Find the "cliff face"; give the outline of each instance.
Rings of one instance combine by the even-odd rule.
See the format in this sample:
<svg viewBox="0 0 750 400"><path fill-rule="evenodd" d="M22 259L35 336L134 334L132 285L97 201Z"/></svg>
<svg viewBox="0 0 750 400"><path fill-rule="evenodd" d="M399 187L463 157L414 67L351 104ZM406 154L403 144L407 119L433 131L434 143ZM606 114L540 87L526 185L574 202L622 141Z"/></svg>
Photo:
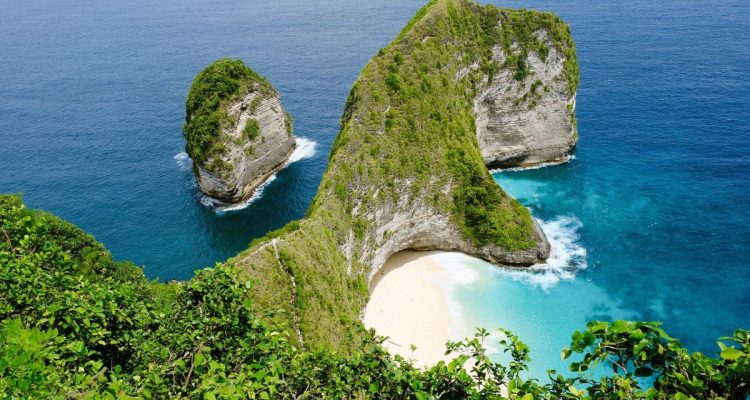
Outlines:
<svg viewBox="0 0 750 400"><path fill-rule="evenodd" d="M221 203L236 203L248 198L260 184L285 164L295 148L295 142L292 132L291 120L282 107L278 93L267 82L237 60L220 60L205 69L195 80L188 99L188 110L184 132L188 142L188 153L194 161L196 178L200 191Z"/></svg>
<svg viewBox="0 0 750 400"><path fill-rule="evenodd" d="M435 207L424 203L423 199L415 198L407 192L397 200L369 212L363 217L374 222L374 231L370 238L373 242L358 249L353 230L346 243L342 247L342 251L349 259L356 254L360 254L359 262L369 266L367 270L368 283L372 279L390 256L402 250L429 250L458 251L487 260L495 264L510 267L525 267L544 260L549 256L550 246L538 223L533 219L531 236L535 244L528 249L509 250L492 243L478 245L466 237L446 213ZM447 185L444 190L449 193L452 189Z"/></svg>
<svg viewBox="0 0 750 400"><path fill-rule="evenodd" d="M577 129L574 118L575 108L575 92L571 93L565 75L565 55L555 47L546 31L541 30L534 33L549 50L544 59L536 52L522 55L517 45L510 50L517 56L524 56L529 70L529 77L520 81L514 78L514 72L508 69L501 70L488 86L475 100L474 109L476 116L477 138L484 162L491 168L530 166L543 163L567 161L577 141ZM502 65L509 57L500 45L493 47L493 60Z"/></svg>
<svg viewBox="0 0 750 400"><path fill-rule="evenodd" d="M228 105L227 112L230 116L236 116L236 123L224 129L223 135L229 139L224 150L215 156L221 159L221 164L230 166L227 173L215 174L198 165L196 177L201 191L211 197L226 203L235 203L247 198L253 193L255 189L277 170L283 166L294 151L295 143L287 117L281 105L280 99L277 93L266 95L258 91L251 90L240 100ZM246 132L258 132L251 136Z"/></svg>
<svg viewBox="0 0 750 400"><path fill-rule="evenodd" d="M539 126L565 125L559 118L572 116L565 105L577 88L578 73L574 47L568 26L553 14L480 6L468 0L435 0L419 11L397 38L370 60L351 89L341 121L341 130L333 145L329 165L306 217L253 243L248 250L229 260L257 284L255 302L265 308L285 310L274 316L288 325L301 344L313 346L325 345L343 351L356 347L362 326L358 318L367 301L369 280L393 253L406 249L431 250L456 250L516 269L542 261L549 255L549 244L528 210L502 190L487 171L487 156L507 153L485 129L492 125L496 136L521 136L520 132L532 139L511 142L511 147L524 142L524 157L496 156L516 163L553 161L570 148L546 152L552 143L571 141L556 138L563 134ZM506 120L513 120L512 129L499 126Z"/></svg>

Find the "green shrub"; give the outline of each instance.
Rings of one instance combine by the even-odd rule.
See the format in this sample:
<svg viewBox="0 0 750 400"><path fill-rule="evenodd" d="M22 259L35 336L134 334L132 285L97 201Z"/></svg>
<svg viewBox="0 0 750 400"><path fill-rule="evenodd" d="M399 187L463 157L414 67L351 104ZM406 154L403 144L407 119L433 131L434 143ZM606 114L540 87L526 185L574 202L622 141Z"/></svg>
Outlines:
<svg viewBox="0 0 750 400"><path fill-rule="evenodd" d="M473 338L447 344L446 350L455 356L426 369L416 370L407 359L390 356L381 346L383 339L364 332L353 354L343 355L324 347L308 350L295 344L286 326L269 325L265 320L277 310L258 308L252 297L256 288L231 264L199 271L192 280L177 285L148 282L140 275L130 275L134 281L122 281L104 272L112 262L103 247L87 234L49 214L25 209L18 196L0 196L0 363L0 392L5 398L90 399L140 398L237 399L253 398L442 399L698 399L745 399L750 393L750 331L739 329L732 336L720 338L718 358L689 352L654 323L623 321L588 323L583 331L573 333L570 347L562 350L562 359L572 358L567 376L549 370L549 380L527 379L530 349L513 334L505 330L498 346L512 358L508 363L493 362L485 346L490 332L480 329ZM303 307L316 307L300 296L311 287L303 285L310 277L300 264L300 253L290 246L289 235L297 235L304 245L317 251L324 238L309 241L310 225L293 222L269 236L287 235L273 258L297 281L296 297ZM300 316L299 323L320 327L322 335L332 335L328 320L309 319L309 314ZM366 295L368 287L362 278L345 283L346 289ZM333 285L322 289L335 293L334 301L346 301ZM87 258L91 251L99 252L98 257ZM332 274L325 279L330 283L337 278Z"/></svg>
<svg viewBox="0 0 750 400"><path fill-rule="evenodd" d="M247 140L252 141L256 139L260 136L260 127L256 119L251 118L247 120L243 132Z"/></svg>

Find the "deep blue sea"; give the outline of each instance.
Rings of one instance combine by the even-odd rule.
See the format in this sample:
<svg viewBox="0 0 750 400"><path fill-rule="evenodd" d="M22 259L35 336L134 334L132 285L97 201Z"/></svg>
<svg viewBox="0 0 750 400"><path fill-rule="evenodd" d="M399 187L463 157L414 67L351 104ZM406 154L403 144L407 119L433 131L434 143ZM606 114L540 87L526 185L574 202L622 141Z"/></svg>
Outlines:
<svg viewBox="0 0 750 400"><path fill-rule="evenodd" d="M232 256L257 237L303 215L319 184L348 90L369 58L389 42L422 4L418 1L223 1L167 0L163 1L37 0L6 2L0 15L0 192L23 192L28 206L49 210L95 235L118 258L144 265L150 278L188 279L195 270ZM692 349L713 353L714 339L739 327L750 328L750 38L750 2L743 0L625 2L551 1L506 1L500 5L557 11L572 27L581 65L581 84L577 99L580 140L575 160L562 166L495 174L496 180L532 210L559 247L553 267L535 275L511 275L487 270L495 279L482 282L484 290L467 290L459 294L474 323L511 328L528 341L545 366L554 363L540 354L557 355L572 331L591 318L633 318L665 321L665 327ZM195 74L219 57L240 57L275 84L295 122L295 134L317 145L279 174L259 198L244 210L220 214L201 206L190 171L181 158L185 95Z"/></svg>

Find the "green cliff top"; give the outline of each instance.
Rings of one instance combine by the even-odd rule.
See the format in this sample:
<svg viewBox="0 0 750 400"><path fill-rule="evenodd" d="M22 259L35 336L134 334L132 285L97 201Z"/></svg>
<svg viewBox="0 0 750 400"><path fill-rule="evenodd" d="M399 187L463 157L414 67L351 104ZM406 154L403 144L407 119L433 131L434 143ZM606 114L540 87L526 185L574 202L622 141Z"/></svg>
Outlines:
<svg viewBox="0 0 750 400"><path fill-rule="evenodd" d="M529 249L536 245L531 217L527 209L505 193L493 180L483 162L477 143L473 102L497 71L504 68L521 70L526 65L519 61L498 65L492 58L493 46L518 46L522 52L548 53L549 49L533 33L545 32L560 52L571 57L565 64L571 92L577 88L578 77L575 49L568 26L552 13L498 9L464 0L442 0L432 2L419 11L397 38L370 60L351 89L341 121L341 130L334 142L329 164L306 218L254 242L248 250L228 262L238 267L247 278L256 281L256 301L264 307L283 307L284 312L274 317L296 330L294 337L310 347L324 346L346 352L356 347L362 334L359 315L368 297L368 275L372 267L369 253L381 239L373 222L374 211L396 207L401 199L409 199L406 208L426 206L449 218L466 240L479 247L489 245L510 251ZM345 246L350 254L341 254ZM516 79L527 78L516 73Z"/></svg>
<svg viewBox="0 0 750 400"><path fill-rule="evenodd" d="M220 59L209 65L197 75L192 84L186 100L186 120L183 126L183 133L187 141L186 150L196 165L202 166L210 171L221 171L232 167L227 165L217 156L224 151L227 139L222 136L222 130L232 124L231 119L226 110L227 106L243 97L251 89L267 95L275 92L270 83L264 78L245 65L243 61L231 59Z"/></svg>

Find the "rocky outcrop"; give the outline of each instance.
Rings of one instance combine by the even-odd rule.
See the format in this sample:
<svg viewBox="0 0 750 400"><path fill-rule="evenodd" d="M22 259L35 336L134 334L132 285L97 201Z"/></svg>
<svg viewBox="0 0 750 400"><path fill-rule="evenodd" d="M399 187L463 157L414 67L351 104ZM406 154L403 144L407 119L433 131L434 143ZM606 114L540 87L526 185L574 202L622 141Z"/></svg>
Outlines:
<svg viewBox="0 0 750 400"><path fill-rule="evenodd" d="M250 197L256 189L277 170L285 165L296 145L292 132L292 121L281 105L279 94L267 80L245 65L243 61L232 59L220 59L211 64L199 73L192 83L186 102L186 120L183 126L183 133L186 139L186 151L193 161L195 175L200 190L214 200L214 204L223 205L240 202Z"/></svg>
<svg viewBox="0 0 750 400"><path fill-rule="evenodd" d="M474 107L476 117L477 137L482 156L487 166L493 168L522 167L567 161L577 142L577 129L575 121L575 93L571 93L564 73L566 57L550 41L546 31L537 31L536 35L550 50L544 59L536 52L529 52L526 60L530 73L526 78L520 81L514 78L514 71L503 68L476 99ZM493 59L502 66L508 57L500 46L494 46ZM516 46L510 50L517 53L520 49Z"/></svg>
<svg viewBox="0 0 750 400"><path fill-rule="evenodd" d="M458 230L454 221L445 213L421 201L416 201L407 193L394 203L389 203L375 210L366 217L371 219L376 227L372 245L367 247L362 254L363 261L371 266L368 272L368 281L371 281L391 255L406 249L425 251L433 250L450 251L458 251L487 260L497 265L523 268L546 259L549 255L550 246L537 221L533 219L533 239L536 245L528 249L511 251L492 244L478 245L469 240ZM344 247L343 254L352 253L347 246L355 246L354 240L350 240ZM446 187L444 191L449 192L450 188Z"/></svg>
<svg viewBox="0 0 750 400"><path fill-rule="evenodd" d="M305 345L324 345L346 352L354 339L361 337L360 314L366 303L369 282L391 255L405 249L460 251L508 268L525 268L548 258L551 247L529 210L502 190L487 170L486 165L522 165L559 160L572 149L575 139L573 100L578 78L575 48L568 26L554 14L482 6L468 0L434 0L418 12L397 38L369 61L350 91L341 120L341 129L333 144L327 169L306 216L254 242L249 249L231 260L248 279L257 282L255 303L294 309L280 317L295 329L290 336L303 338ZM294 277L294 285L288 285L290 272Z"/></svg>
<svg viewBox="0 0 750 400"><path fill-rule="evenodd" d="M197 166L196 178L201 192L223 203L237 203L251 196L255 189L285 164L295 149L295 140L292 134L291 123L282 106L279 95L275 91L268 93L252 89L239 100L227 106L226 111L234 123L223 130L222 135L226 137L223 151L215 156L222 160L217 164L230 166L217 173L212 172L201 166Z"/></svg>

